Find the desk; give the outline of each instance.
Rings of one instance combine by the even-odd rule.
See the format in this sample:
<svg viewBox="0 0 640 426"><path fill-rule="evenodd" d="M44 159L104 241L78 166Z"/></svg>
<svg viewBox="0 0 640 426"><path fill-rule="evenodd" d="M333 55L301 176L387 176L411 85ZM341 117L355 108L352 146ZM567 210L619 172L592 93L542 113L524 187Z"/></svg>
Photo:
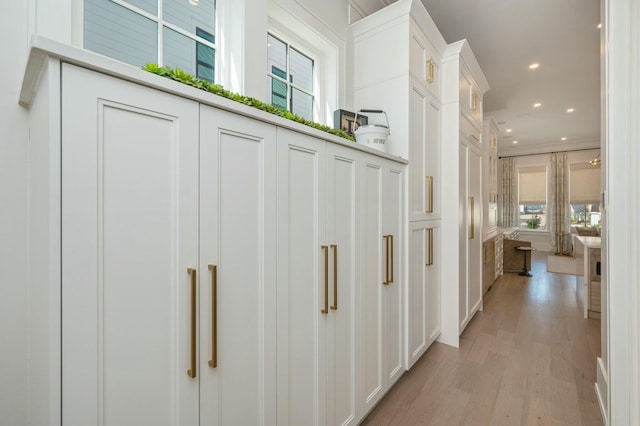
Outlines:
<svg viewBox="0 0 640 426"><path fill-rule="evenodd" d="M574 249L576 260L576 293L583 306L584 318L600 318L601 306L601 301L600 297L601 289L601 285L600 276L596 274L596 262L600 261L600 257L601 237L576 236L575 241Z"/></svg>

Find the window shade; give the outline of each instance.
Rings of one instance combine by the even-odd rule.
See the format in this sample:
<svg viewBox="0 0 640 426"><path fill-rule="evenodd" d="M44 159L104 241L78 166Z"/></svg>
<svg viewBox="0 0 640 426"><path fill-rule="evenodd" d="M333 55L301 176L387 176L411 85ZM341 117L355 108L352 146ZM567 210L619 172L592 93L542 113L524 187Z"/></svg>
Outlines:
<svg viewBox="0 0 640 426"><path fill-rule="evenodd" d="M546 191L547 187L546 172L546 168L542 166L540 167L528 167L519 169L519 204L533 204L546 205Z"/></svg>
<svg viewBox="0 0 640 426"><path fill-rule="evenodd" d="M570 203L598 203L600 198L600 167L596 167L589 165L575 164L570 166Z"/></svg>

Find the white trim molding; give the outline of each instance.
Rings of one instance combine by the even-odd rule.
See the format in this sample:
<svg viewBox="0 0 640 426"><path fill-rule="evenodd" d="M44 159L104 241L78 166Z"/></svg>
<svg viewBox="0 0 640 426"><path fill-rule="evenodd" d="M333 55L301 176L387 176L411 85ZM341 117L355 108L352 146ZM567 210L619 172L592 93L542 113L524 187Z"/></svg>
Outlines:
<svg viewBox="0 0 640 426"><path fill-rule="evenodd" d="M640 380L639 373L640 355L639 344L640 328L638 279L640 275L639 255L640 224L637 214L640 203L640 174L637 169L640 158L640 128L637 118L640 113L640 66L640 44L638 23L640 19L640 4L633 0L604 0L603 30L605 34L605 90L606 138L605 144L606 172L605 205L607 222L604 236L606 248L605 272L609 290L606 316L608 343L603 349L603 354L608 353L609 386L607 423L611 425L640 425Z"/></svg>

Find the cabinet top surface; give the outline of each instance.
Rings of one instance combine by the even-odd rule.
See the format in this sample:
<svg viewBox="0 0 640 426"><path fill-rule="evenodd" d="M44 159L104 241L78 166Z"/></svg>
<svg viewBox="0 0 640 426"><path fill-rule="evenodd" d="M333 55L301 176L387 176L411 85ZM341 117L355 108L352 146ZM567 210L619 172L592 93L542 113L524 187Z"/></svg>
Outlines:
<svg viewBox="0 0 640 426"><path fill-rule="evenodd" d="M406 159L379 151L290 120L257 109L169 79L152 74L136 67L89 51L68 45L37 35L32 38L29 56L25 69L19 100L20 104L29 108L38 90L40 79L50 59L72 64L157 90L165 92L270 124L321 139L333 143L405 164L409 163Z"/></svg>
<svg viewBox="0 0 640 426"><path fill-rule="evenodd" d="M575 236L576 240L583 244L586 248L600 248L601 246L601 237L583 236Z"/></svg>

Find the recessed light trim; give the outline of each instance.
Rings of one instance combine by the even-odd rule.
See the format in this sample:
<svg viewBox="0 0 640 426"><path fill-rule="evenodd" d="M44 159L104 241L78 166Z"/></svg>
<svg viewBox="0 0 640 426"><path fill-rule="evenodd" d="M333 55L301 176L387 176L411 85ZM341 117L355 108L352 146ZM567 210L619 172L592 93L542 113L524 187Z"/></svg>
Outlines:
<svg viewBox="0 0 640 426"><path fill-rule="evenodd" d="M538 63L533 63L529 65L529 69L533 70L538 68L541 65Z"/></svg>
<svg viewBox="0 0 640 426"><path fill-rule="evenodd" d="M563 137L562 136L561 141L566 141L567 139L567 137Z"/></svg>
<svg viewBox="0 0 640 426"><path fill-rule="evenodd" d="M601 29L602 28L602 24L600 22L597 26L598 29Z"/></svg>
<svg viewBox="0 0 640 426"><path fill-rule="evenodd" d="M507 134L508 133L511 133L513 131L511 130L513 129L510 128L506 129Z"/></svg>
<svg viewBox="0 0 640 426"><path fill-rule="evenodd" d="M511 143L516 144L518 144L518 142L519 141L515 140Z"/></svg>
<svg viewBox="0 0 640 426"><path fill-rule="evenodd" d="M538 108L542 105L540 102L536 102L538 103L534 103L533 106L533 107Z"/></svg>
<svg viewBox="0 0 640 426"><path fill-rule="evenodd" d="M575 111L575 110L574 108L570 108L566 110L567 113L571 113Z"/></svg>

